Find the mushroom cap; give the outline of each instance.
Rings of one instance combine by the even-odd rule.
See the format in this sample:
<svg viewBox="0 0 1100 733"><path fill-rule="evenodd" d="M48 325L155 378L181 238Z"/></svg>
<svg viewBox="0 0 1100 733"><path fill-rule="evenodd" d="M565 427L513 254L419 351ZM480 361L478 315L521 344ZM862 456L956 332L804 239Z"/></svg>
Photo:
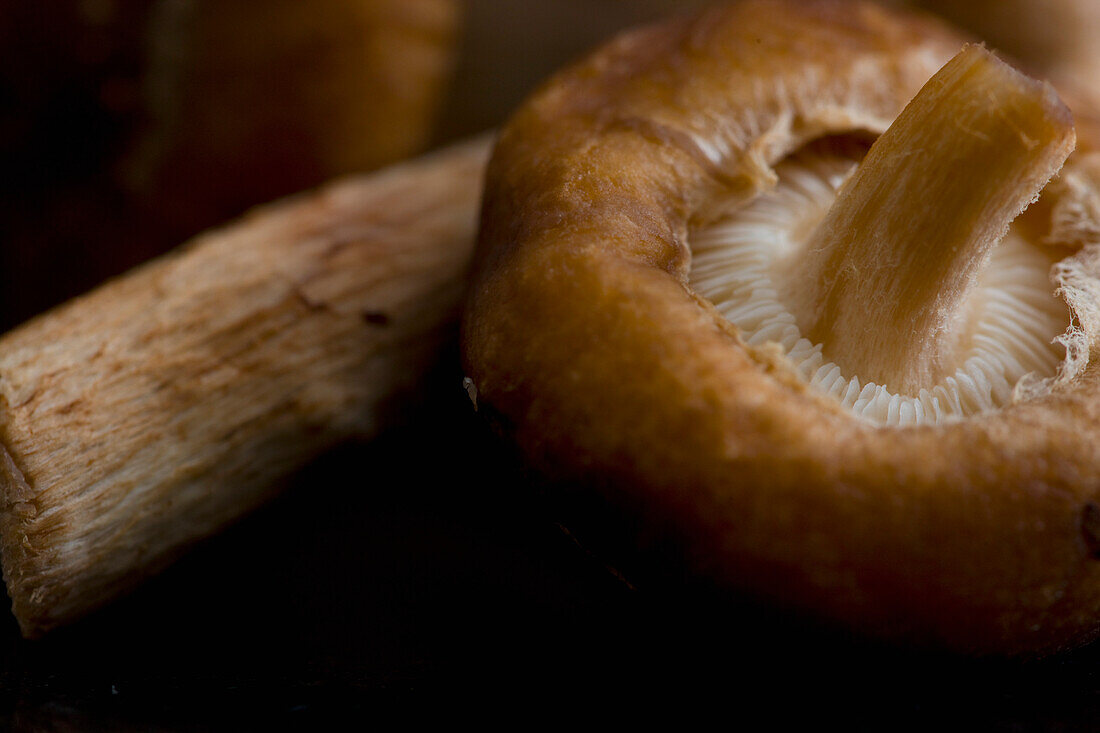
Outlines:
<svg viewBox="0 0 1100 733"><path fill-rule="evenodd" d="M777 161L822 135L880 134L929 77L961 48L966 39L930 18L840 1L747 0L623 35L541 87L502 131L487 174L477 269L463 324L463 363L478 397L532 465L551 478L598 490L605 499L675 541L691 570L726 587L879 637L971 653L1032 654L1067 648L1095 637L1100 615L1100 375L1087 358L1095 346L1090 290L1097 258L1087 243L1094 205L1090 129L1079 129L1079 149L1033 215L1045 232L1077 247L1059 282L1077 322L1060 376L1012 405L947 424L893 427L869 424L816 393L763 351L746 347L737 330L689 286L689 231L773 185Z"/></svg>

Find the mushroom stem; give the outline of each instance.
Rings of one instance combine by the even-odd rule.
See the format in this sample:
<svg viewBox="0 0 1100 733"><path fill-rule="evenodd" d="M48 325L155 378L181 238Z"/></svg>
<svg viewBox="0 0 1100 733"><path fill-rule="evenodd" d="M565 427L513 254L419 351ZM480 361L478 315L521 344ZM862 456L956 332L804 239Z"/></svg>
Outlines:
<svg viewBox="0 0 1100 733"><path fill-rule="evenodd" d="M490 142L482 139L381 172L337 182L314 193L270 206L30 322L0 339L0 536L5 580L23 633L32 637L86 614L164 566L194 542L228 525L272 495L282 481L321 452L349 438L374 436L406 408L445 345L452 341L473 248L482 173Z"/></svg>
<svg viewBox="0 0 1100 733"><path fill-rule="evenodd" d="M845 185L802 255L788 269L792 306L802 330L851 375L912 394L952 367L952 353L966 333L966 297L994 246L1005 234L1010 223L1031 203L1073 150L1075 138L1071 115L1050 86L1022 75L979 46L967 46L924 86L872 148Z"/></svg>

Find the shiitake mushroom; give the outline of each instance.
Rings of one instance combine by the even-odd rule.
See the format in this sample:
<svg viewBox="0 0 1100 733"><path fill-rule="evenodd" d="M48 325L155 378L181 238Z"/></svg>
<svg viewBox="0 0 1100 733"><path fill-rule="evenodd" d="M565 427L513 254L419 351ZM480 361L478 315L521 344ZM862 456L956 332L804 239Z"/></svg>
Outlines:
<svg viewBox="0 0 1100 733"><path fill-rule="evenodd" d="M544 85L503 128L487 174L477 269L463 324L464 367L477 401L532 466L555 483L591 491L632 518L636 541L667 541L691 571L721 586L879 638L972 653L1035 654L1066 648L1093 638L1100 627L1100 380L1092 358L1098 335L1098 162L1088 109L1077 108L1079 125L1049 85L1029 79L938 21L865 3L834 0L746 0L624 34Z"/></svg>

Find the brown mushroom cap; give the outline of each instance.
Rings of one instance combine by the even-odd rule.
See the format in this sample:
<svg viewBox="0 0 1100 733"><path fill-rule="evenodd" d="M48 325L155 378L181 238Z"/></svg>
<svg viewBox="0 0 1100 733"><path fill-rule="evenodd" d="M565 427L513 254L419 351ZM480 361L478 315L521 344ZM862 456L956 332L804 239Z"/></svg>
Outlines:
<svg viewBox="0 0 1100 733"><path fill-rule="evenodd" d="M775 163L817 137L858 132L880 134L929 77L962 47L964 39L934 21L865 4L750 0L624 35L545 85L504 128L488 171L481 232L479 267L464 321L464 361L480 405L489 405L529 461L551 476L598 487L608 498L673 533L693 569L730 587L881 637L977 653L1038 653L1065 648L1096 636L1100 611L1100 375L1087 357L1095 347L1092 308L1081 295L1096 287L1089 244L1092 168L1090 132L1079 130L1079 150L1033 216L1046 231L1080 248L1061 281L1080 328L1061 378L1027 400L948 424L898 428L873 425L841 410L743 344L736 329L688 286L688 230L772 185Z"/></svg>

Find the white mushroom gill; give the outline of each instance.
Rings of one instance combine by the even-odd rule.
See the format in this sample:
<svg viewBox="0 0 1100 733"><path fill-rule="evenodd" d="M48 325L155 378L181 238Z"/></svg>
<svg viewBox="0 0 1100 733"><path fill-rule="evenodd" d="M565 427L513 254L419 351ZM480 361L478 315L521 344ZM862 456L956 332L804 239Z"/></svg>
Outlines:
<svg viewBox="0 0 1100 733"><path fill-rule="evenodd" d="M777 166L778 185L725 217L691 234L692 263L690 279L691 288L714 305L750 346L776 343L810 387L830 396L858 416L878 424L898 426L949 421L1011 404L1017 383L1029 375L1040 378L1054 377L1065 349L1053 341L1070 325L1066 303L1055 297L1049 271L1056 260L1048 248L1028 242L1015 228L996 246L969 300L953 371L909 395L866 380L844 368L843 354L830 354L804 336L784 296L795 286L784 281L785 264L798 257L810 236L836 198L838 188L858 163L852 147L817 145L788 158Z"/></svg>

